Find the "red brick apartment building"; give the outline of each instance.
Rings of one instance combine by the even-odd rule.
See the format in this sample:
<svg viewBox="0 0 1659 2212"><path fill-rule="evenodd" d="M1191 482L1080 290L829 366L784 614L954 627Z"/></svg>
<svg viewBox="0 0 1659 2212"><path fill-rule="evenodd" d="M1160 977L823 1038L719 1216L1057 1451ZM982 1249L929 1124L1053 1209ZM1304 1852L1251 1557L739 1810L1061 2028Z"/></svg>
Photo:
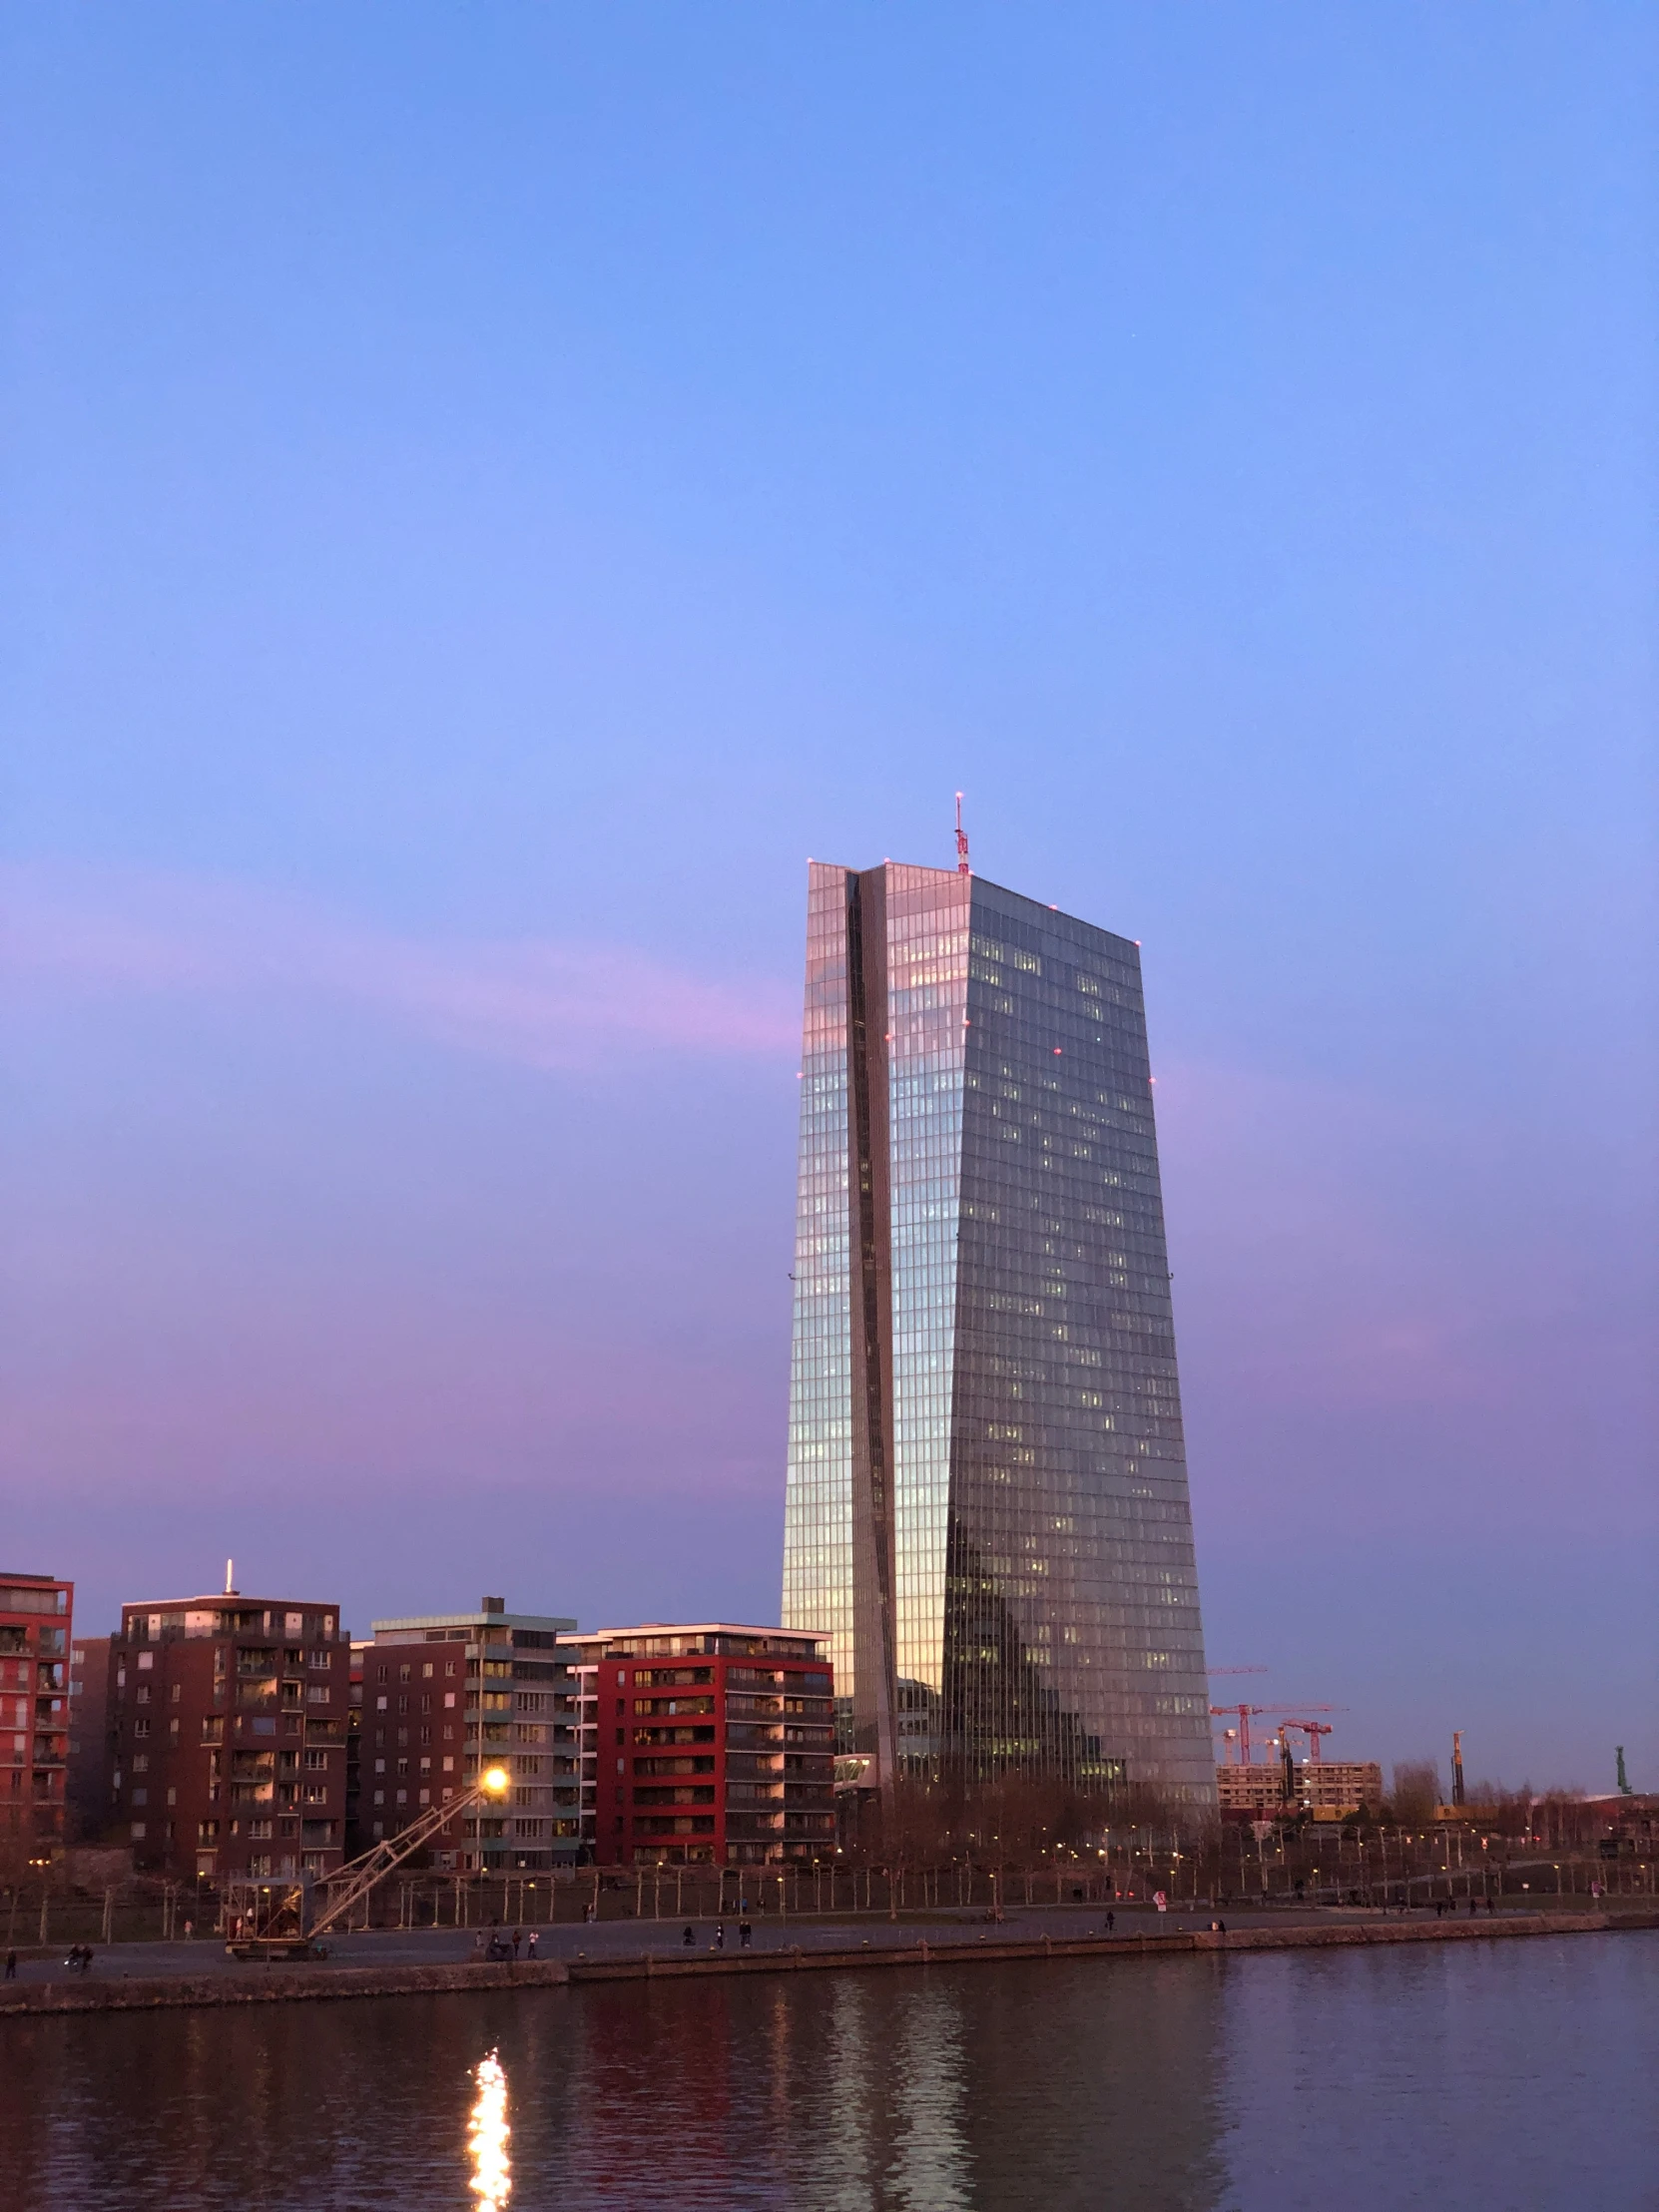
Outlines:
<svg viewBox="0 0 1659 2212"><path fill-rule="evenodd" d="M215 1881L327 1875L343 1862L348 1644L334 1603L249 1596L230 1590L220 1594L125 1605L109 1658L110 1806L117 1839L131 1842L137 1868Z"/></svg>
<svg viewBox="0 0 1659 2212"><path fill-rule="evenodd" d="M718 1623L683 1626L652 1624L565 1637L579 1667L581 1696L584 1839L598 1865L757 1865L831 1856L834 1845L832 1674L821 1638L769 1628Z"/></svg>
<svg viewBox="0 0 1659 2212"><path fill-rule="evenodd" d="M484 1597L479 1611L374 1622L372 1643L351 1647L352 1696L355 1700L354 1823L364 1847L392 1836L472 1786L481 1770L500 1765L511 1774L511 1792L500 1805L477 1806L445 1823L428 1845L431 1865L460 1873L541 1872L575 1864L581 1849L575 1684L562 1636L576 1625L571 1618L508 1613L502 1597Z"/></svg>
<svg viewBox="0 0 1659 2212"><path fill-rule="evenodd" d="M74 1584L44 1574L0 1573L0 1846L11 1859L22 1854L35 1861L57 1858L65 1841L69 1711L69 1670Z"/></svg>

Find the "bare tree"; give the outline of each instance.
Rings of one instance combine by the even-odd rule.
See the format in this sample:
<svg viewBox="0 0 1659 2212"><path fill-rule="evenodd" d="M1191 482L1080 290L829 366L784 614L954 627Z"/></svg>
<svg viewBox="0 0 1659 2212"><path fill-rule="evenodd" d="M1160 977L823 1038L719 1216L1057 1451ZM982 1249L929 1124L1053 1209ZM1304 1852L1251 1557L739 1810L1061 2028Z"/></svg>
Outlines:
<svg viewBox="0 0 1659 2212"><path fill-rule="evenodd" d="M1395 1824L1406 1829L1426 1827L1432 1823L1436 1808L1442 1801L1437 1767L1430 1761L1396 1763L1392 1770L1393 1793L1392 1807Z"/></svg>

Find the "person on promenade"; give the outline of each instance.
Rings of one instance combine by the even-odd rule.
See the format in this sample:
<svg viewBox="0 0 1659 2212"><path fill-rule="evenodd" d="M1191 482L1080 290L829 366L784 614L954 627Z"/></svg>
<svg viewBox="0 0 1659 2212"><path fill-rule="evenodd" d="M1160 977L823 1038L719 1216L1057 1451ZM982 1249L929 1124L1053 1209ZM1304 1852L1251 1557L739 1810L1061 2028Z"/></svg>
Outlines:
<svg viewBox="0 0 1659 2212"><path fill-rule="evenodd" d="M751 1923L746 1919L740 1922L739 1934L740 1937L740 1948L747 1949L751 1948L753 1931Z"/></svg>
<svg viewBox="0 0 1659 2212"><path fill-rule="evenodd" d="M518 1959L523 1938L522 1929L515 1928L512 1934L511 1941L514 1961Z"/></svg>
<svg viewBox="0 0 1659 2212"><path fill-rule="evenodd" d="M17 1953L15 1949L10 1949L7 1954L4 1972L4 1979L9 1980L17 1979Z"/></svg>
<svg viewBox="0 0 1659 2212"><path fill-rule="evenodd" d="M538 1956L538 1931L532 1929L528 1937L528 1959L533 1962Z"/></svg>
<svg viewBox="0 0 1659 2212"><path fill-rule="evenodd" d="M1115 1927L1115 1912L1108 1909L1106 1916L1106 1931L1109 1936L1113 1932Z"/></svg>
<svg viewBox="0 0 1659 2212"><path fill-rule="evenodd" d="M719 1950L723 1950L725 1945L725 1931L723 1922L718 1922L714 1936L713 1947Z"/></svg>
<svg viewBox="0 0 1659 2212"><path fill-rule="evenodd" d="M688 1947L693 1947L695 1942L694 1931L691 1925L687 1923L683 1935L683 1946Z"/></svg>

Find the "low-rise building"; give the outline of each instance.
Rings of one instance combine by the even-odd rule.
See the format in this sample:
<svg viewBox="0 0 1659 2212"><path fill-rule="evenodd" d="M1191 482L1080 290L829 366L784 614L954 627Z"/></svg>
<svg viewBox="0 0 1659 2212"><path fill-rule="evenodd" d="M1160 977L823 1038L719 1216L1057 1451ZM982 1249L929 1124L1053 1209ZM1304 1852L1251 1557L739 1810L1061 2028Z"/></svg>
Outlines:
<svg viewBox="0 0 1659 2212"><path fill-rule="evenodd" d="M342 1862L345 1784L347 1642L336 1605L325 1601L246 1596L230 1588L222 1594L126 1604L110 1650L110 1794L115 1836L131 1843L137 1868L208 1881L325 1876Z"/></svg>
<svg viewBox="0 0 1659 2212"><path fill-rule="evenodd" d="M1310 1812L1317 1817L1342 1817L1356 1812L1363 1804L1375 1812L1382 1802L1382 1768L1376 1762L1308 1760L1293 1765L1288 1786L1284 1763L1276 1759L1271 1764L1220 1764L1216 1770L1219 1806L1223 1816L1269 1819L1288 1813Z"/></svg>
<svg viewBox="0 0 1659 2212"><path fill-rule="evenodd" d="M48 1574L0 1573L0 1843L11 1861L56 1860L65 1845L69 1717L69 1676L74 1584ZM7 1877L15 1882L21 1869L14 1865Z"/></svg>
<svg viewBox="0 0 1659 2212"><path fill-rule="evenodd" d="M433 1866L469 1874L544 1871L575 1863L581 1853L577 1724L571 1657L560 1639L577 1625L572 1618L507 1613L503 1598L485 1597L478 1611L374 1622L372 1641L361 1649L361 1717L357 1748L357 1823L366 1846L394 1836L472 1785L484 1768L502 1765L511 1775L510 1796L499 1806L477 1807L443 1826L427 1846Z"/></svg>
<svg viewBox="0 0 1659 2212"><path fill-rule="evenodd" d="M771 1628L719 1623L679 1626L654 1623L567 1637L580 1672L584 1840L597 1865L758 1865L832 1856L835 1841L833 1680L824 1638Z"/></svg>

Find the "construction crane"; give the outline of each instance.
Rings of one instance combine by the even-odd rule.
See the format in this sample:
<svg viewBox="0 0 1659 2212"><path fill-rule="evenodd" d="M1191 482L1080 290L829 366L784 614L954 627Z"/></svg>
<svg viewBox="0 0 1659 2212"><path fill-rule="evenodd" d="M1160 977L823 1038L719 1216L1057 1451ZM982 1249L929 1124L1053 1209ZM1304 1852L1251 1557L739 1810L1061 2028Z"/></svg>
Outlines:
<svg viewBox="0 0 1659 2212"><path fill-rule="evenodd" d="M1252 1764L1250 1720L1270 1710L1266 1707L1242 1703L1236 1706L1211 1705L1209 1709L1212 1716L1237 1716L1238 1729L1229 1728L1224 1732L1228 1740L1237 1739L1240 1751L1238 1763L1244 1766Z"/></svg>
<svg viewBox="0 0 1659 2212"><path fill-rule="evenodd" d="M483 1803L500 1801L511 1784L508 1770L496 1764L486 1770L471 1788L422 1814L416 1822L344 1866L327 1879L328 1904L308 1929L280 1935L268 1933L228 1943L226 1948L237 1957L309 1957L320 1937L340 1925L356 1905L382 1880L456 1818ZM290 1891L269 1918L274 1920L292 1909L302 1921L303 1892Z"/></svg>
<svg viewBox="0 0 1659 2212"><path fill-rule="evenodd" d="M1283 1737L1291 1730L1299 1730L1305 1733L1309 1740L1309 1761L1317 1765L1321 1760L1320 1738L1333 1732L1331 1724L1288 1718L1280 1721L1280 1732ZM1290 1748L1287 1741L1285 1748L1287 1756ZM1332 1710L1332 1708L1319 1708L1319 1710Z"/></svg>
<svg viewBox="0 0 1659 2212"><path fill-rule="evenodd" d="M1237 1735L1240 1749L1239 1764L1249 1766L1252 1762L1250 1719L1267 1714L1330 1713L1348 1710L1334 1706L1297 1703L1293 1705L1213 1705L1209 1708L1213 1717L1238 1717ZM1306 1728L1308 1723L1292 1720L1281 1725ZM1318 1758L1317 1736L1314 1740L1312 1756ZM1229 1740L1236 1734L1230 1729L1224 1732ZM1321 1733L1331 1733L1330 1728L1324 1728Z"/></svg>
<svg viewBox="0 0 1659 2212"><path fill-rule="evenodd" d="M1230 1744L1237 1742L1240 1748L1239 1764L1250 1765L1251 1757L1249 1720L1267 1709L1259 1706L1240 1705L1236 1707L1211 1705L1211 1715L1238 1714L1238 1728L1224 1731L1224 1739ZM1263 1663L1210 1668L1206 1671L1209 1678L1266 1674L1269 1670Z"/></svg>

